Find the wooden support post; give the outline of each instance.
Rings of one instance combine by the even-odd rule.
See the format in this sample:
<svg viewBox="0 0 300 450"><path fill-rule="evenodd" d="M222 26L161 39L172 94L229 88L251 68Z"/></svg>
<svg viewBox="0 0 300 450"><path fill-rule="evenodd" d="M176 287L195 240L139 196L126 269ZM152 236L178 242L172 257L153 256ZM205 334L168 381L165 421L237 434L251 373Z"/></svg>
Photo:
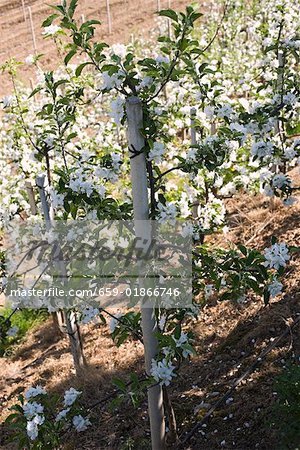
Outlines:
<svg viewBox="0 0 300 450"><path fill-rule="evenodd" d="M215 135L216 133L216 124L215 122L211 122L211 135Z"/></svg>
<svg viewBox="0 0 300 450"><path fill-rule="evenodd" d="M34 27L32 15L32 11L30 6L28 7L27 8L29 17L29 21L31 33L33 44L34 54L37 55L37 48L35 32Z"/></svg>
<svg viewBox="0 0 300 450"><path fill-rule="evenodd" d="M112 32L112 24L110 8L110 0L106 0L107 19L108 27L108 31L110 35Z"/></svg>
<svg viewBox="0 0 300 450"><path fill-rule="evenodd" d="M68 333L70 348L74 363L75 370L77 375L80 374L82 368L85 366L86 362L83 353L82 339L81 338L80 329L77 321L75 311L70 311L62 310L57 312L57 318L61 329ZM41 175L36 178L36 184L38 188L41 200L42 210L46 224L46 229L49 230L52 228L51 209L48 203L45 192L45 175ZM60 274L65 278L67 277L67 272L64 263L58 261Z"/></svg>
<svg viewBox="0 0 300 450"><path fill-rule="evenodd" d="M193 146L197 145L197 135L195 126L196 126L195 122L196 116L196 110L195 108L191 108L190 113L191 137L191 145ZM198 216L198 207L197 198L195 198L195 201L192 207L192 214L194 219L196 219Z"/></svg>
<svg viewBox="0 0 300 450"><path fill-rule="evenodd" d="M282 95L281 94L283 86L283 80L284 60L284 56L282 52L279 52L278 55L278 74L276 82L276 92L278 95ZM275 125L275 133L280 133L280 122L277 118Z"/></svg>
<svg viewBox="0 0 300 450"><path fill-rule="evenodd" d="M191 145L196 145L197 143L196 131L195 126L196 110L195 108L191 108L190 114L191 132Z"/></svg>
<svg viewBox="0 0 300 450"><path fill-rule="evenodd" d="M25 1L26 0L22 0L22 7L24 19L24 23L25 22L27 21L26 16Z"/></svg>
<svg viewBox="0 0 300 450"><path fill-rule="evenodd" d="M136 237L143 239L151 239L151 222L149 219L149 209L148 184L145 153L142 153L130 159L130 161L134 216ZM155 385L148 389L148 406L150 422L152 447L153 450L165 450L165 427L163 397L161 385ZM126 100L126 105L128 128L128 139L129 149L134 149L139 152L144 146L144 138L140 131L143 125L143 114L141 101L136 97L131 97ZM145 364L147 374L150 374L152 359L156 358L158 350L158 343L155 334L157 329L154 308L141 306L143 339L145 351Z"/></svg>
<svg viewBox="0 0 300 450"><path fill-rule="evenodd" d="M33 215L37 215L37 209L34 194L32 183L28 180L26 181L25 182L25 187L27 192L30 208L32 216Z"/></svg>
<svg viewBox="0 0 300 450"><path fill-rule="evenodd" d="M281 50L278 54L278 74L276 82L276 93L280 96L282 91L283 85L283 80L284 60L284 56ZM274 128L275 134L279 134L281 130L280 129L280 120L276 119ZM271 172L276 173L280 171L280 167L276 164L272 164L271 168L270 169ZM271 203L271 209L274 209L275 202L275 198L271 198L270 205Z"/></svg>
<svg viewBox="0 0 300 450"><path fill-rule="evenodd" d="M171 33L172 35L171 30L171 23L170 19L167 19L167 30L168 36L171 40Z"/></svg>

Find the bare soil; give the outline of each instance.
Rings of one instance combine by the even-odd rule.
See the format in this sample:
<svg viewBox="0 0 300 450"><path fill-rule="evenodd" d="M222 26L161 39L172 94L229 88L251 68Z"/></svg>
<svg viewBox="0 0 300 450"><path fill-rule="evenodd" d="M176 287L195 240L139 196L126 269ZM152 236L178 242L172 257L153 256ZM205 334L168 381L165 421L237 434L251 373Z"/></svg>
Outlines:
<svg viewBox="0 0 300 450"><path fill-rule="evenodd" d="M38 54L44 54L42 65L49 70L55 69L60 62L54 45L51 39L44 39L41 26L46 17L55 11L48 5L60 4L59 0L24 0L25 8L25 15L22 6L22 0L0 0L0 32L1 36L0 49L0 66L8 59L13 58L23 62L28 55L34 53L34 48L28 7L31 8L36 45ZM79 0L76 16L79 20L97 19L102 22L96 36L110 44L119 42L125 43L138 36L148 39L152 31L156 26L157 0L109 0L112 25L112 33L108 34L108 26L106 0ZM19 77L28 85L35 83L35 74L32 68L24 64L20 69ZM12 86L8 76L0 74L0 96L8 95L12 90ZM191 2L187 0L171 0L171 5L173 9L181 10ZM168 0L160 0L161 9L168 9Z"/></svg>
<svg viewBox="0 0 300 450"><path fill-rule="evenodd" d="M251 294L243 303L227 301L214 301L204 307L198 321L193 326L197 355L184 365L170 392L177 417L179 434L183 437L206 413L208 408L216 403L237 378L251 365L264 349L288 327L291 319L296 319L300 312L299 271L300 257L293 257L284 281L285 293L265 307L262 300ZM105 325L88 325L83 327L84 345L88 366L82 377L76 377L73 370L67 340L56 336L49 320L39 328L31 332L23 343L17 347L10 357L2 358L0 369L0 400L2 408L1 419L8 415L8 407L16 401L16 396L30 386L40 383L51 392L63 393L64 389L73 386L83 391L83 402L87 407L113 392L111 381L113 377L127 378L130 371L143 374L143 354L141 345L133 340L116 349ZM213 449L264 450L277 449L276 431L270 427L272 405L277 401L274 389L274 377L281 372L286 363L292 356L299 360L300 352L300 327L296 326L261 362L257 368L237 388L229 401L216 410L209 420L184 448L209 450ZM240 242L262 249L269 245L273 234L290 245L300 245L300 233L299 228L300 204L287 208L279 202L271 202L260 196L250 196L245 194L228 201L228 216L231 228L226 242ZM110 411L104 403L93 410L92 418L94 424L89 431L78 436L69 436L65 449L106 449L117 450L125 448L149 449L149 427L146 402L136 411L128 404L115 411ZM11 448L5 442L6 430L2 426L1 449ZM132 438L136 447L129 447L123 444Z"/></svg>

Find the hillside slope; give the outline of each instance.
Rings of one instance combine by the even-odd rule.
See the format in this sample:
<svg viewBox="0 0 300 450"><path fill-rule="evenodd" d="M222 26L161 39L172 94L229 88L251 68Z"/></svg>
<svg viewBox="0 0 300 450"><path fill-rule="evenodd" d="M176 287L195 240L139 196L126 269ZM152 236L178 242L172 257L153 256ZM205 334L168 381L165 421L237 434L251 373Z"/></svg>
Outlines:
<svg viewBox="0 0 300 450"><path fill-rule="evenodd" d="M217 402L238 377L246 371L260 355L283 331L288 329L290 321L300 316L300 258L295 255L290 263L284 283L284 295L271 301L270 305L265 307L262 300L252 295L242 303L212 301L206 305L193 327L197 355L184 365L178 379L172 384L171 395L178 420L179 431L184 436L198 420L204 416L208 408ZM131 371L143 372L142 346L134 340L116 348L110 337L108 328L103 325L88 325L83 327L85 351L90 365L80 380L75 377L66 339L57 339L48 322L29 335L25 342L18 347L12 357L3 359L0 367L1 419L8 414L8 408L23 390L38 383L43 385L51 392L61 393L71 385L83 391L83 399L86 407L104 398L112 391L111 379L115 377L126 378ZM270 409L276 400L274 389L274 376L280 372L290 357L300 358L300 329L299 325L290 331L233 393L229 402L224 402L201 429L184 448L208 450L214 449L265 450L276 448L277 434L270 427ZM273 235L290 245L300 245L299 219L300 215L300 203L286 209L279 201L270 208L269 201L259 195L255 197L244 194L237 199L228 200L228 218L231 228L227 242L239 242L262 249L268 246ZM117 450L128 448L148 449L149 432L146 402L137 411L126 404L113 414L104 403L93 410L93 425L88 432L77 437L69 436L67 448L81 450L106 449ZM6 433L2 427L1 449L10 449L4 442ZM135 447L122 446L131 439L135 442Z"/></svg>

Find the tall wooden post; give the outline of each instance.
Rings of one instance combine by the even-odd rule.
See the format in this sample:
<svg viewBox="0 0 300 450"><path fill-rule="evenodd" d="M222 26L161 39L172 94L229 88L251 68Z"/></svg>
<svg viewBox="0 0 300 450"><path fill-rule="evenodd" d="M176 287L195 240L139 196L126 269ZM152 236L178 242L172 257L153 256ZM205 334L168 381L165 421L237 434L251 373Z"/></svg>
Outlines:
<svg viewBox="0 0 300 450"><path fill-rule="evenodd" d="M25 4L25 0L22 0L22 7L24 19L24 22L26 22L26 13Z"/></svg>
<svg viewBox="0 0 300 450"><path fill-rule="evenodd" d="M32 11L30 6L27 8L29 16L29 21L31 33L33 44L34 54L37 55L37 48L35 32L34 27L32 15Z"/></svg>
<svg viewBox="0 0 300 450"><path fill-rule="evenodd" d="M74 365L77 375L80 374L81 369L85 366L85 359L83 353L83 349L82 342L79 325L76 319L76 315L74 311L61 310L57 312L58 321L61 327L63 325L69 337L70 348L74 363ZM41 200L42 210L46 224L46 229L49 230L53 227L52 223L51 210L48 203L45 192L45 175L41 175L36 178L36 184L39 190L40 198ZM59 262L59 270L62 276L66 278L67 274L66 269L63 262Z"/></svg>
<svg viewBox="0 0 300 450"><path fill-rule="evenodd" d="M112 32L112 22L111 17L110 4L110 0L106 0L107 19L108 25L108 31L110 35Z"/></svg>
<svg viewBox="0 0 300 450"><path fill-rule="evenodd" d="M196 114L196 110L195 108L191 108L190 115L191 133L191 145L196 145L197 143L196 135L195 122Z"/></svg>
<svg viewBox="0 0 300 450"><path fill-rule="evenodd" d="M148 185L145 154L142 153L130 159L131 175L135 228L136 237L143 239L151 239L151 222L149 219L149 208ZM151 432L152 450L164 450L165 446L165 426L162 387L160 385L156 385L148 389L148 404ZM126 102L126 107L128 127L128 138L129 148L139 152L146 144L140 131L143 125L143 114L141 101L136 97L129 97ZM156 358L158 350L158 345L156 335L156 321L153 307L141 307L143 339L145 351L145 364L147 374L150 374L152 359Z"/></svg>
<svg viewBox="0 0 300 450"><path fill-rule="evenodd" d="M27 192L30 208L31 213L32 215L36 215L37 214L37 210L34 194L32 183L28 180L26 181L25 182L25 187Z"/></svg>

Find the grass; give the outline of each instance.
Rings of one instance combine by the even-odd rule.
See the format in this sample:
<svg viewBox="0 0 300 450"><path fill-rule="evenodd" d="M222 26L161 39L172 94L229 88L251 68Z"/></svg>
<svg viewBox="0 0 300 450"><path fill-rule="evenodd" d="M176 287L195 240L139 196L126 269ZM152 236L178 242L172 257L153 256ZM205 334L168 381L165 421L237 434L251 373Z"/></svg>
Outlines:
<svg viewBox="0 0 300 450"><path fill-rule="evenodd" d="M278 395L278 400L273 409L273 421L272 426L277 430L279 439L277 450L299 450L300 436L300 366L297 364L291 364L285 368L285 369L280 376L276 378L275 388Z"/></svg>
<svg viewBox="0 0 300 450"><path fill-rule="evenodd" d="M0 309L0 315L2 319L6 319L10 317L10 327L18 326L18 330L15 336L3 338L0 342L0 356L9 356L13 351L13 347L23 339L26 335L29 330L36 327L46 319L48 315L45 310L31 310L29 309L19 310L12 315L12 308L4 307Z"/></svg>

